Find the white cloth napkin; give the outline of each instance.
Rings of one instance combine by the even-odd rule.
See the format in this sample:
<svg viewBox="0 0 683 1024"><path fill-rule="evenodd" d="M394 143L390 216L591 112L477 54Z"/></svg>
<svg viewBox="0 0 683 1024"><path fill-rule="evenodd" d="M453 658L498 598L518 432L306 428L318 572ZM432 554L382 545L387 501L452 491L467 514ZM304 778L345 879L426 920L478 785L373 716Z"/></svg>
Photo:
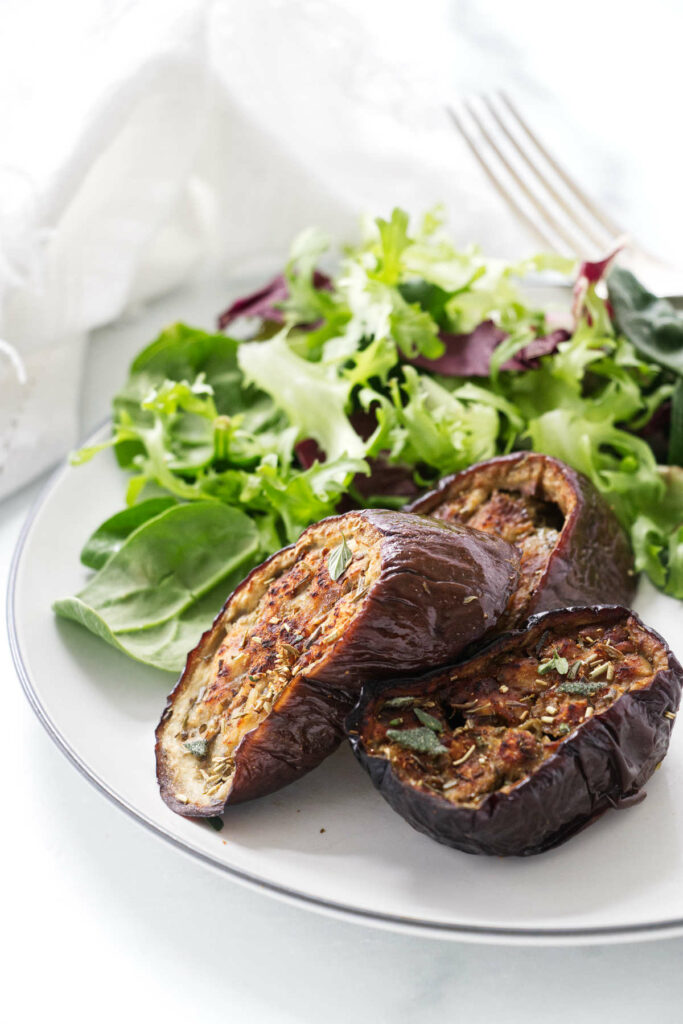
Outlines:
<svg viewBox="0 0 683 1024"><path fill-rule="evenodd" d="M0 498L45 469L78 441L79 392L89 332L178 284L192 274L270 269L283 260L293 234L313 222L344 238L352 235L359 213L385 214L397 203L418 214L439 200L446 203L461 242L477 239L491 251L512 255L534 246L495 198L447 122L437 84L382 55L382 39L349 4L325 2L162 0L53 3L25 1L3 5L0 45L0 87L5 98L0 125Z"/></svg>

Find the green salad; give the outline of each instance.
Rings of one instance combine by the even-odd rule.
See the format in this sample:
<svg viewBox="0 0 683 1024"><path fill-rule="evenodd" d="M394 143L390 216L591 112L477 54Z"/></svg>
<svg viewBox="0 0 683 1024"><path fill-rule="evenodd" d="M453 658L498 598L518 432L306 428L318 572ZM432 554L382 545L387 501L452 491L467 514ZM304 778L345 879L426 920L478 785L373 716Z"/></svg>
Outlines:
<svg viewBox="0 0 683 1024"><path fill-rule="evenodd" d="M586 475L609 502L630 535L637 566L663 591L683 600L683 319L667 302L648 293L631 274L606 262L579 266L558 256L536 256L514 266L486 259L477 248L456 249L433 212L412 228L404 211L395 211L366 225L360 245L346 250L329 277L318 269L328 257L328 240L318 230L306 230L294 243L284 273L256 294L239 300L220 318L221 331L210 333L181 324L172 325L138 355L114 404L112 438L72 456L77 465L110 447L128 478L125 507L103 523L84 545L81 561L95 572L79 595L55 602L56 613L79 622L134 659L176 672L237 582L268 555L296 538L306 526L345 507L398 507L444 475L513 449L530 449L558 457ZM543 270L576 277L573 317L562 325L524 300L518 282ZM238 340L229 333L236 319L252 325L249 340Z"/></svg>

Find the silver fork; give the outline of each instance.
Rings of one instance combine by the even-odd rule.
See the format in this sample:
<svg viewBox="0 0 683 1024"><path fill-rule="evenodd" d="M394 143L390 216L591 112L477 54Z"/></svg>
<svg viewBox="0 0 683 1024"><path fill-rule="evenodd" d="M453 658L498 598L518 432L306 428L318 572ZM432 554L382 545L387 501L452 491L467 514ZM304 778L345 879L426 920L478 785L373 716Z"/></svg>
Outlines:
<svg viewBox="0 0 683 1024"><path fill-rule="evenodd" d="M446 107L450 118L493 186L510 208L547 250L582 259L601 257L623 245L618 261L630 269L655 293L667 295L679 306L683 306L683 274L649 253L597 205L572 179L534 133L506 94L501 92L465 100L457 106Z"/></svg>

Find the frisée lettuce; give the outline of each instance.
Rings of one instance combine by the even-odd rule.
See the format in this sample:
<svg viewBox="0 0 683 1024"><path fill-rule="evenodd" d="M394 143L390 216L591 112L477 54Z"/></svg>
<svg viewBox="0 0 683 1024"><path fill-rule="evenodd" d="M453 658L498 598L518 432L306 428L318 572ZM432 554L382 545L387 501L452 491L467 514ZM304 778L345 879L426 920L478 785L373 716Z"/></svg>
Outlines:
<svg viewBox="0 0 683 1024"><path fill-rule="evenodd" d="M86 543L82 561L96 572L78 598L57 602L55 611L78 621L131 656L169 670L182 667L183 645L207 627L223 600L220 570L208 556L205 581L198 587L182 579L158 588L169 563L186 564L171 544L169 528L183 518L183 542L195 560L212 537L218 515L225 583L297 536L308 524L351 504L396 506L443 475L495 455L524 447L558 457L587 475L605 496L630 535L638 568L668 593L683 599L683 370L683 320L608 260L581 269L573 320L561 324L523 298L519 279L543 271L575 275L575 263L557 256L536 256L514 266L486 259L476 247L457 248L445 232L438 212L431 212L414 228L405 212L395 209L389 218L366 222L360 243L344 252L332 277L318 270L329 241L314 229L296 239L283 274L251 296L240 297L218 320L226 330L245 317L251 334L245 341L179 324L167 329L133 361L127 382L115 398L112 438L73 456L82 463L110 446L129 477L125 510L109 518ZM663 471L648 431L655 418L668 434L669 466ZM222 510L240 524L232 559L229 532ZM600 294L600 277L608 272L609 304ZM143 586L135 578L140 559L148 572Z"/></svg>

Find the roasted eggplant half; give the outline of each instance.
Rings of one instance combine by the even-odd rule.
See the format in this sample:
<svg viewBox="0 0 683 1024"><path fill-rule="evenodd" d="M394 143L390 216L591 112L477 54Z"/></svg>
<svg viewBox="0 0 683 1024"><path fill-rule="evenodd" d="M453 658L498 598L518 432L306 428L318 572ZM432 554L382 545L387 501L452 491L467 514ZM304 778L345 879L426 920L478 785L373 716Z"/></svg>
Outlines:
<svg viewBox="0 0 683 1024"><path fill-rule="evenodd" d="M307 528L295 544L279 552L253 571L229 598L221 613L188 657L184 672L170 697L156 732L157 775L163 798L174 811L191 816L220 815L225 806L272 792L319 764L341 741L344 723L363 681L419 671L455 658L465 647L495 626L518 579L518 554L505 540L426 518L382 510L370 510L333 517Z"/></svg>
<svg viewBox="0 0 683 1024"><path fill-rule="evenodd" d="M548 612L535 617L527 629L501 637L476 657L417 679L388 684L379 691L364 694L347 725L352 747L380 793L409 824L439 842L471 854L533 855L561 844L608 809L632 801L666 755L683 683L683 670L664 641L626 608L606 606Z"/></svg>
<svg viewBox="0 0 683 1024"><path fill-rule="evenodd" d="M503 537L518 548L521 557L519 586L513 594L501 627L513 628L535 613L556 608L603 603L630 605L635 589L635 573L629 541L615 515L588 479L557 459L537 453L520 452L483 462L443 480L437 488L406 507L408 512L431 515L443 521L462 524Z"/></svg>

